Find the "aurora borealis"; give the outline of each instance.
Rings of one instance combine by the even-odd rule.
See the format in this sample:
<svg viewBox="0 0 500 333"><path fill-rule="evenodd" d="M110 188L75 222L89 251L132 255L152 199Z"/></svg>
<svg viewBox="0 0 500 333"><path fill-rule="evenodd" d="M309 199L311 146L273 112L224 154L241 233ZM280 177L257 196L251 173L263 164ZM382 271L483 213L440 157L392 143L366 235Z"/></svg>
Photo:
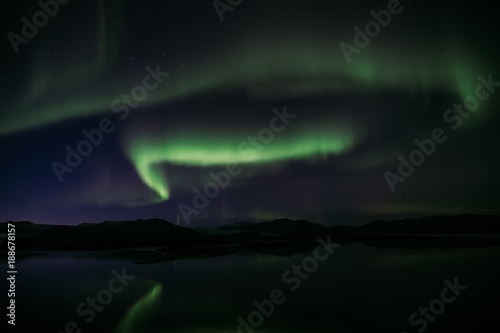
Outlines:
<svg viewBox="0 0 500 333"><path fill-rule="evenodd" d="M400 1L404 9L348 63L339 45L343 42L353 44L355 26L363 27L373 18L369 12L386 9L387 1L366 1L264 2L245 0L221 20L210 1L73 1L61 6L57 14L15 53L7 37L3 40L0 112L0 146L2 153L2 196L0 220L27 220L43 223L69 224L156 217L176 222L179 205L192 203L193 189L202 189L213 174L234 163L242 170L196 218L195 224L219 224L242 219L302 218L328 225L365 223L376 218L393 218L462 213L498 213L498 133L500 97L500 87L454 130L442 120L444 111L475 93L478 75L500 81L497 17L489 8L469 3ZM436 127L447 129L448 140L393 193L388 189L383 172L398 169L398 156L407 154L415 148L414 139L423 140ZM54 160L66 166L67 145L78 153L78 143L87 139L81 131L96 129L105 117L115 126L70 172L63 173L61 183L51 166ZM10 4L2 24L4 35L21 32L23 15L30 19L39 8L36 0ZM167 72L139 101L137 97L146 79L147 67ZM283 120L276 115L285 111L296 117Z"/></svg>
<svg viewBox="0 0 500 333"><path fill-rule="evenodd" d="M249 136L239 143L232 138L239 137L235 134L228 134L226 129L212 126L209 134L202 129L196 129L196 137L200 137L196 141L192 135L187 136L174 130L163 130L162 133L169 133L163 137L155 135L153 140L131 138L131 145L127 150L130 154L134 165L144 182L159 194L162 198L167 199L169 195L167 180L155 168L155 164L166 163L178 165L207 167L228 164L247 165L278 163L293 159L313 159L318 156L339 155L354 146L352 131L346 124L334 124L316 122L303 129L295 127L293 135L280 134L292 120L286 118L294 119L297 115L286 113L286 106L283 111L273 110L269 128L265 127L257 136Z"/></svg>

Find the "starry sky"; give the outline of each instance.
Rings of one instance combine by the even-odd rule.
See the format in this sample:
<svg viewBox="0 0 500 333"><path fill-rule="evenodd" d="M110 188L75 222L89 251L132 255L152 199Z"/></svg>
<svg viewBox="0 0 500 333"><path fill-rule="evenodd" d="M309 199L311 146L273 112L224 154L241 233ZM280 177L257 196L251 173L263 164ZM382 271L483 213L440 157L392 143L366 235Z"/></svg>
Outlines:
<svg viewBox="0 0 500 333"><path fill-rule="evenodd" d="M359 225L378 218L392 219L433 215L470 213L499 214L499 138L500 75L497 14L485 4L451 1L401 1L396 8L384 1L232 1L234 7L221 0L216 10L213 1L74 0L61 5L34 32L22 26L44 18L37 0L5 4L2 14L0 129L1 175L0 220L27 220L38 223L72 224L143 218L161 218L189 226L282 218L306 219L327 225ZM213 182L213 174L227 174L229 166L238 171L204 203L192 201ZM418 147L414 140L429 142L435 129L441 130L442 143L435 143L431 154L413 153ZM387 12L388 6L397 11L377 30L365 31L374 13ZM410 175L402 177L398 170L402 158L419 162ZM346 58L345 45L352 51ZM370 41L358 36L360 30Z"/></svg>

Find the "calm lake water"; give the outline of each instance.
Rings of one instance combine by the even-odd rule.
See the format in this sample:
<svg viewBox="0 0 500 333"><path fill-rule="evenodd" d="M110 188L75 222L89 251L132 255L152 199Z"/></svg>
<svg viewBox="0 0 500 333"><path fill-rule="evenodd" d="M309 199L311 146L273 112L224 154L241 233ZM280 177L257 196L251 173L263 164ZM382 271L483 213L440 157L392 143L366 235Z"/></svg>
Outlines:
<svg viewBox="0 0 500 333"><path fill-rule="evenodd" d="M274 312L268 317L263 316L263 323L253 332L416 332L422 325L410 326L408 319L411 314L440 296L445 286L443 280L448 279L451 283L457 276L459 284L467 285L467 289L444 309L426 328L425 332L475 332L494 322L499 309L500 281L499 259L500 247L439 249L403 249L377 248L359 244L340 246L326 261L318 263L318 267L293 291L294 283L284 283L282 274L313 254L298 254L287 257L257 254L249 255L234 255L204 259L188 259L156 264L134 264L132 260L124 260L111 253L53 252L42 255L25 256L19 263L16 290L17 315L15 332L65 332L66 322L75 322L78 328L69 327L68 332L98 332L121 333L178 332L238 332L238 315L247 321L250 312L257 310L253 302L269 299L271 291L278 289L282 291L281 304L274 306ZM114 269L121 273L124 266L126 274L136 276L117 294L102 292L101 297L112 294L112 298L90 321L89 306L85 305L81 310L88 310L86 315L77 315L76 308L89 297L95 297L103 289L107 289ZM239 332L252 332L246 328ZM113 287L119 289L118 281Z"/></svg>

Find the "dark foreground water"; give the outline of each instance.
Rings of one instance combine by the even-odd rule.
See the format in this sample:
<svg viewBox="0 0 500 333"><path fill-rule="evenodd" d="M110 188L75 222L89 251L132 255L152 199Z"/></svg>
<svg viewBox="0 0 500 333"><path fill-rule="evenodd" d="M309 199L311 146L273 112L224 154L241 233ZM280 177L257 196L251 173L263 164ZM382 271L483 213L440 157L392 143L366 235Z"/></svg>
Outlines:
<svg viewBox="0 0 500 333"><path fill-rule="evenodd" d="M19 262L16 289L16 327L8 327L8 332L98 332L121 333L178 332L238 332L238 316L248 323L239 327L239 332L419 332L474 332L485 331L485 326L497 324L500 290L499 248L411 249L382 249L356 244L340 246L326 261L320 262L315 270L313 260L306 260L311 272L308 276L285 272L300 264L313 253L282 257L267 255L234 255L204 259L189 259L156 264L139 265L130 260L123 260L111 253L53 252L42 255L27 256ZM446 278L452 284L456 277L459 284L468 286L466 290L444 291ZM429 311L427 317L417 313L411 325L408 318L421 307L429 307L430 302L436 314ZM130 280L121 281L114 279L113 269L121 276L123 267ZM256 312L255 300L262 304L268 317ZM277 303L270 308L270 295L275 289L273 296ZM87 301L97 297L95 308Z"/></svg>

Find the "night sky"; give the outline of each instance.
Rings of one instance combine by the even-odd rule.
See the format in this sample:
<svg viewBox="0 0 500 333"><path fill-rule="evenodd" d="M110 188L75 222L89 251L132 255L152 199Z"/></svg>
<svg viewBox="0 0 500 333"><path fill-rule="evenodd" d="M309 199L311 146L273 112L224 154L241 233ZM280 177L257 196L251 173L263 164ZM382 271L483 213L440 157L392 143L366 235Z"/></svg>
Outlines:
<svg viewBox="0 0 500 333"><path fill-rule="evenodd" d="M499 214L500 161L499 154L500 59L498 13L485 3L448 1L401 1L385 27L370 32L369 42L356 37L355 26L365 33L365 25L375 19L370 12L386 11L388 1L244 1L219 15L212 1L74 0L60 6L32 38L23 38L23 16L30 22L41 8L36 0L3 4L1 25L3 33L0 84L0 121L1 182L0 221L15 220L61 224L156 218L191 226L279 218L305 219L327 225L359 225L378 218L393 219L433 215L470 213ZM228 167L235 173L207 202L193 204L193 198L214 184L212 174L228 174ZM420 163L408 177L398 174L399 156ZM418 148L415 139L427 144L428 154L411 152ZM72 157L67 162L68 148L88 156ZM430 144L433 134L441 143Z"/></svg>

